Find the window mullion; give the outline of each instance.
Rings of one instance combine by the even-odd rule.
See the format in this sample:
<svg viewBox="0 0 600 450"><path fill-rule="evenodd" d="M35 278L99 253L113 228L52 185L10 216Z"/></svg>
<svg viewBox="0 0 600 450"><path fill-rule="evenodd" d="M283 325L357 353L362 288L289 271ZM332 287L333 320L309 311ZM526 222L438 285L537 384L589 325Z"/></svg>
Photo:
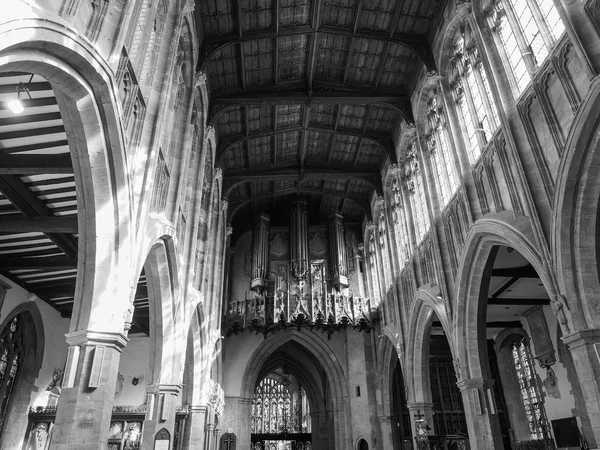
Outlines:
<svg viewBox="0 0 600 450"><path fill-rule="evenodd" d="M484 70L481 61L476 61L472 66L472 68L475 80L479 88L488 120L490 125L492 135L499 126L497 114L494 113L494 109L490 101L489 96L493 94L487 90L481 74L480 70Z"/></svg>
<svg viewBox="0 0 600 450"><path fill-rule="evenodd" d="M466 75L463 73L463 82L462 82L464 94L464 99L467 103L468 108L475 128L475 133L479 148L479 155L486 144L485 134L482 128L483 126L480 119L477 114L476 108L472 97L470 88L468 83L466 79Z"/></svg>
<svg viewBox="0 0 600 450"><path fill-rule="evenodd" d="M527 0L537 26L540 31L543 40L549 52L554 47L555 41L539 6L537 1L533 0Z"/></svg>
<svg viewBox="0 0 600 450"><path fill-rule="evenodd" d="M536 69L536 63L532 48L530 46L527 42L520 23L516 16L510 1L504 1L503 4L507 17L507 19L512 30L522 56L530 75L534 73ZM517 0L520 1L524 0Z"/></svg>

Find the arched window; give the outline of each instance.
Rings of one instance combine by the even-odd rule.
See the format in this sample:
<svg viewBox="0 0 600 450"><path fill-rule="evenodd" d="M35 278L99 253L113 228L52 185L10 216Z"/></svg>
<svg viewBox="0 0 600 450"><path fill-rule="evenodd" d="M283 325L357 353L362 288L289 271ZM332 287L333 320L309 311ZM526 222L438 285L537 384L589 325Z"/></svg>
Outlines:
<svg viewBox="0 0 600 450"><path fill-rule="evenodd" d="M389 287L392 282L392 268L390 263L387 230L385 212L384 213L385 208L382 201L382 204L380 210L378 227L379 235L379 245L382 257L384 278L384 282L386 289Z"/></svg>
<svg viewBox="0 0 600 450"><path fill-rule="evenodd" d="M408 260L410 256L410 238L404 205L402 199L401 184L398 176L395 176L392 183L392 191L393 195L391 207L395 233L398 249L398 255L400 266L403 266Z"/></svg>
<svg viewBox="0 0 600 450"><path fill-rule="evenodd" d="M491 90L488 78L484 68L472 34L469 27L465 26L455 37L453 45L451 85L453 89L454 97L458 107L457 109L462 120L469 161L472 165L479 157L483 148L491 138L493 133L499 125L499 121L497 109Z"/></svg>
<svg viewBox="0 0 600 450"><path fill-rule="evenodd" d="M358 442L357 446L357 450L368 450L369 448L368 444L365 440L361 438Z"/></svg>
<svg viewBox="0 0 600 450"><path fill-rule="evenodd" d="M549 429L540 388L537 382L537 377L532 356L527 342L525 338L521 337L513 342L511 346L511 353L522 399L532 439L537 440L550 439Z"/></svg>
<svg viewBox="0 0 600 450"><path fill-rule="evenodd" d="M489 11L489 17L491 28L497 35L501 45L500 50L511 77L511 84L516 95L520 94L531 80L531 76L546 58L550 50L565 30L553 0L495 0Z"/></svg>
<svg viewBox="0 0 600 450"><path fill-rule="evenodd" d="M22 328L19 319L19 315L16 315L10 322L0 333L0 433L2 433L4 424L6 420L12 392L23 361L24 352Z"/></svg>
<svg viewBox="0 0 600 450"><path fill-rule="evenodd" d="M436 96L434 95L428 105L428 129L426 134L428 147L431 154L439 194L442 207L446 205L458 187L458 177L456 172L455 165L451 152L446 128L441 109L438 105Z"/></svg>
<svg viewBox="0 0 600 450"><path fill-rule="evenodd" d="M405 163L405 175L410 196L416 240L418 244L424 237L430 227L430 223L427 205L425 187L416 151L416 146L413 141Z"/></svg>

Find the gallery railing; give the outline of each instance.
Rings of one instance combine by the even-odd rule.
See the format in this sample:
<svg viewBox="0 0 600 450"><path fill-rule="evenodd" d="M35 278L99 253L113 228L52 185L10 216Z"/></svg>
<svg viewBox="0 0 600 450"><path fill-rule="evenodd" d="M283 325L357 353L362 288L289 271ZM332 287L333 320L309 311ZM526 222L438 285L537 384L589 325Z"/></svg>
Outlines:
<svg viewBox="0 0 600 450"><path fill-rule="evenodd" d="M531 440L515 441L511 443L512 450L553 450L556 448L552 439L539 439L537 440Z"/></svg>
<svg viewBox="0 0 600 450"><path fill-rule="evenodd" d="M139 450L146 412L146 405L135 406L131 405L115 405L113 409L110 426L107 437L107 450ZM29 422L27 434L27 444L24 448L48 449L55 421L57 407L39 407L31 407L29 413ZM181 450L182 442L181 438L185 424L185 421L189 411L187 406L177 406L175 428L172 450Z"/></svg>
<svg viewBox="0 0 600 450"><path fill-rule="evenodd" d="M361 331L370 331L373 314L370 299L339 293L310 297L288 296L284 292L274 296L258 295L250 299L229 301L226 325L227 335L236 334L246 329L266 335L273 332L293 327L300 331L304 328L315 329L327 333L329 338L333 332L350 326Z"/></svg>
<svg viewBox="0 0 600 450"><path fill-rule="evenodd" d="M416 438L416 450L470 450L469 437L463 434L458 434L456 435L447 435L443 436L433 435L429 435L426 439L420 438Z"/></svg>

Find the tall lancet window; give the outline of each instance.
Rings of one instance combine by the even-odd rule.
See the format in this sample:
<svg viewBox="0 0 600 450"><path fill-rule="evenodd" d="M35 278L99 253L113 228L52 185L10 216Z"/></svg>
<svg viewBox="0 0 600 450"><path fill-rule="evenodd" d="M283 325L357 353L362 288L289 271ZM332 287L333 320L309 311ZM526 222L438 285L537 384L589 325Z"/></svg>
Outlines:
<svg viewBox="0 0 600 450"><path fill-rule="evenodd" d="M382 260L384 268L384 280L386 288L389 287L392 282L392 268L390 262L388 242L387 228L386 224L385 207L382 199L379 214L379 221L378 225L379 239L379 245L382 257Z"/></svg>
<svg viewBox="0 0 600 450"><path fill-rule="evenodd" d="M408 260L410 256L410 238L407 220L402 196L400 176L394 175L392 186L392 200L391 205L393 221L398 250L398 257L400 262L400 266L403 266Z"/></svg>
<svg viewBox="0 0 600 450"><path fill-rule="evenodd" d="M416 145L414 141L411 146L405 162L405 176L410 197L416 240L418 244L424 237L430 227L430 223L426 198L426 194L423 177L421 171L416 150Z"/></svg>
<svg viewBox="0 0 600 450"><path fill-rule="evenodd" d="M550 438L549 429L543 402L543 398L537 381L537 377L532 356L527 341L523 338L514 341L511 347L511 351L515 370L531 436L532 439L539 440Z"/></svg>
<svg viewBox="0 0 600 450"><path fill-rule="evenodd" d="M464 127L463 131L469 159L471 164L477 161L483 148L491 138L493 133L499 127L499 119L496 105L491 90L488 78L469 26L466 26L455 35L452 59L452 74L451 83L458 111Z"/></svg>
<svg viewBox="0 0 600 450"><path fill-rule="evenodd" d="M427 144L431 155L436 178L436 183L440 197L440 202L442 207L446 205L458 187L458 177L456 172L454 160L452 155L445 122L441 108L438 105L437 98L434 94L428 105L428 116Z"/></svg>
<svg viewBox="0 0 600 450"><path fill-rule="evenodd" d="M2 432L10 404L11 395L22 363L24 350L23 345L23 336L18 314L10 322L0 334L0 432Z"/></svg>
<svg viewBox="0 0 600 450"><path fill-rule="evenodd" d="M564 25L561 20L553 0L495 0L489 11L488 16L491 28L496 34L500 44L499 48L509 73L515 94L519 95L529 83L532 75L548 56L550 50L564 31Z"/></svg>

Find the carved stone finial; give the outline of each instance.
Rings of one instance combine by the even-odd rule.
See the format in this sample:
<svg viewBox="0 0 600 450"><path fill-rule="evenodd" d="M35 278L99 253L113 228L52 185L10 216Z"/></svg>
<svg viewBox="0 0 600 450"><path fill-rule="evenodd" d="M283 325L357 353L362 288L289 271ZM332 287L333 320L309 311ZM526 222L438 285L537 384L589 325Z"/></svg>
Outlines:
<svg viewBox="0 0 600 450"><path fill-rule="evenodd" d="M233 231L233 228L231 224L229 223L228 222L226 229L226 236L228 236L232 235Z"/></svg>
<svg viewBox="0 0 600 450"><path fill-rule="evenodd" d="M215 167L214 169L213 176L214 174L214 179L221 178L222 176L222 171L221 167Z"/></svg>
<svg viewBox="0 0 600 450"><path fill-rule="evenodd" d="M209 125L208 124L205 128L205 138L207 141L210 140L214 140L215 134L215 130L213 126Z"/></svg>
<svg viewBox="0 0 600 450"><path fill-rule="evenodd" d="M223 212L227 210L228 206L228 201L226 200L222 200L221 203L221 212Z"/></svg>
<svg viewBox="0 0 600 450"><path fill-rule="evenodd" d="M570 329L566 315L564 311L564 308L567 303L565 296L563 294L559 294L557 299L551 299L551 306L562 328L563 328L564 334L570 334Z"/></svg>

